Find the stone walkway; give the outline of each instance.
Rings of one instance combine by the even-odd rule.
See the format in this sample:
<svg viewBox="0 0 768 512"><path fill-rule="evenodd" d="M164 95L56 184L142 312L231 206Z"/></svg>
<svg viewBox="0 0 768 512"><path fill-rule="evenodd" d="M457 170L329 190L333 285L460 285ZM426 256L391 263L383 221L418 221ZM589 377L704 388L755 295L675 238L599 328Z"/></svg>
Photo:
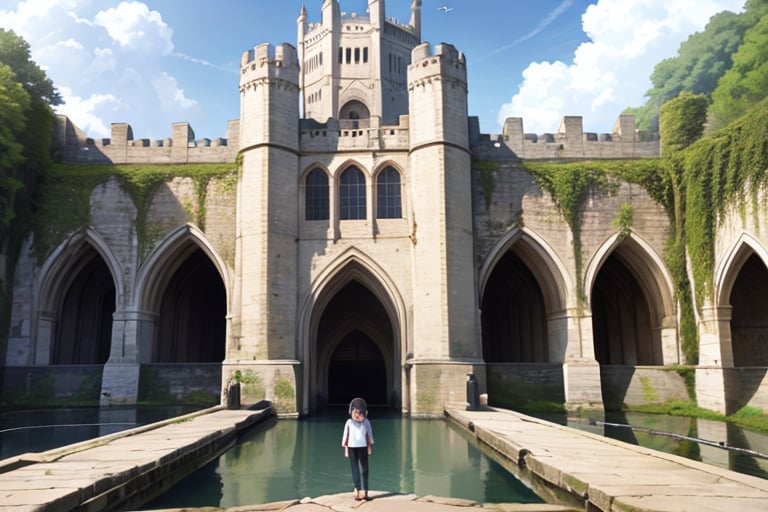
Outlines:
<svg viewBox="0 0 768 512"><path fill-rule="evenodd" d="M277 511L300 512L350 512L354 511L367 512L456 512L476 510L487 512L576 512L584 509L556 505L540 504L480 504L473 501L431 496L420 497L410 494L397 494L380 491L370 491L370 501L354 501L352 493L330 495L314 498L271 503L262 505L244 506L226 509L226 512L258 512ZM197 512L213 512L225 509L207 508L209 509L196 509Z"/></svg>
<svg viewBox="0 0 768 512"><path fill-rule="evenodd" d="M731 471L663 452L641 447L501 409L489 409L480 411L447 410L448 417L475 436L477 440L517 467L516 475L523 480L536 480L547 483L550 488L563 490L579 501L586 510L649 512L711 511L768 512L768 480ZM537 487L533 489L543 495Z"/></svg>
<svg viewBox="0 0 768 512"><path fill-rule="evenodd" d="M529 417L506 410L488 409L480 411L447 410L448 418L472 436L501 463L548 502L561 504L480 504L466 500L398 494L381 491L370 492L371 501L355 501L351 492L268 504L237 507L226 512L288 511L293 512L341 512L359 510L366 512L456 512L460 509L508 512L556 512L580 510L622 512L706 512L711 511L768 512L768 481ZM27 454L0 462L0 512L94 512L113 509L137 509L198 466L201 460L210 460L234 442L237 432L271 415L272 411L223 410L218 408L38 454Z"/></svg>
<svg viewBox="0 0 768 512"><path fill-rule="evenodd" d="M273 414L271 408L260 410L232 410L215 408L44 452L26 454L3 460L0 464L0 512L59 512L76 511L87 512L138 507L199 467L202 461L210 460L234 444L238 432Z"/></svg>

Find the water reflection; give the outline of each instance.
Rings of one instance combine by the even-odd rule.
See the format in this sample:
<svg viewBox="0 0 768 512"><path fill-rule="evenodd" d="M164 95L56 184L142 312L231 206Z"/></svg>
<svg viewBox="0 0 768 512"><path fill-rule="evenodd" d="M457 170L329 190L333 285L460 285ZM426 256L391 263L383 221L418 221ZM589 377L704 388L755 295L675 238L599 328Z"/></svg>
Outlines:
<svg viewBox="0 0 768 512"><path fill-rule="evenodd" d="M568 425L579 429L586 430L637 445L677 455L734 471L768 479L768 460L745 453L730 451L704 443L645 432L619 426L591 426L582 422L570 421ZM768 454L768 435L745 430L726 422L675 416L628 412L626 413L606 413L605 422L624 425L701 439L763 454Z"/></svg>
<svg viewBox="0 0 768 512"><path fill-rule="evenodd" d="M144 407L72 408L10 411L0 412L0 459L6 458L29 452L40 452L79 442L146 424L181 415L200 409L200 407L180 406L170 407Z"/></svg>
<svg viewBox="0 0 768 512"><path fill-rule="evenodd" d="M145 509L212 506L225 508L352 491L350 467L340 445L345 411L299 420L274 420L253 429L232 449L179 484L161 498L147 505ZM484 502L542 503L541 499L505 470L474 447L456 430L444 421L407 419L398 414L385 414L380 411L372 411L371 416L376 443L371 459L370 487L375 490L461 498Z"/></svg>

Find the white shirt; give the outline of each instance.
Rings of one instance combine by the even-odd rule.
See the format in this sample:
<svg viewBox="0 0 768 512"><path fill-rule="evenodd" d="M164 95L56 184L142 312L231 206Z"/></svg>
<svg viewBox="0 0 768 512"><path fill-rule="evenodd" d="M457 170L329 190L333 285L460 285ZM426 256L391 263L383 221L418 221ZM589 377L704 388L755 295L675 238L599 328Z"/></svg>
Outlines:
<svg viewBox="0 0 768 512"><path fill-rule="evenodd" d="M367 418L360 422L355 421L349 418L345 424L342 442L342 446L347 446L353 448L364 447L368 446L366 435L366 433L371 444L374 443L371 424Z"/></svg>

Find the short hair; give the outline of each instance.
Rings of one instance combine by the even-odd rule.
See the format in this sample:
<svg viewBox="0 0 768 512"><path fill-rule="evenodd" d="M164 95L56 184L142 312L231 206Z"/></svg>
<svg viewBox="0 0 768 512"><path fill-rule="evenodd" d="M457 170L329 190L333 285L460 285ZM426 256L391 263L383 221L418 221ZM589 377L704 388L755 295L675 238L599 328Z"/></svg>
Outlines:
<svg viewBox="0 0 768 512"><path fill-rule="evenodd" d="M349 405L349 415L351 415L354 410L358 410L362 415L367 415L367 403L363 398L357 397L352 400Z"/></svg>

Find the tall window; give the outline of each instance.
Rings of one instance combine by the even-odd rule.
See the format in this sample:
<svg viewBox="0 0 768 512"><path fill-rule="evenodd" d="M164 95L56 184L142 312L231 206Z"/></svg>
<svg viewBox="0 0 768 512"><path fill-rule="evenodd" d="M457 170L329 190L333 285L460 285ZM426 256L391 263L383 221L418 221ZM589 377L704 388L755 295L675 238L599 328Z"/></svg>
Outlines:
<svg viewBox="0 0 768 512"><path fill-rule="evenodd" d="M386 167L379 175L377 181L377 218L402 218L401 195L401 180L400 175L393 167Z"/></svg>
<svg viewBox="0 0 768 512"><path fill-rule="evenodd" d="M366 219L366 188L365 178L362 172L356 167L352 166L343 172L340 178L339 198L340 204L340 219L344 220L355 219Z"/></svg>
<svg viewBox="0 0 768 512"><path fill-rule="evenodd" d="M319 168L315 168L306 176L305 199L305 220L329 220L329 193L328 178L325 172Z"/></svg>

